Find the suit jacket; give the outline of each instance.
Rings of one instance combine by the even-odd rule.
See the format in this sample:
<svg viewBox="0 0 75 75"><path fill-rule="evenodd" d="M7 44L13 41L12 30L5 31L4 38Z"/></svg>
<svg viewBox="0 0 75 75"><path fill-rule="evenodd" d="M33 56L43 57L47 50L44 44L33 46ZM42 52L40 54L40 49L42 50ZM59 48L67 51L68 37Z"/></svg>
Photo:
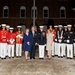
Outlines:
<svg viewBox="0 0 75 75"><path fill-rule="evenodd" d="M31 37L32 35L32 44L36 45L34 44L37 43L37 33L38 32L34 31L34 36L31 30L30 32Z"/></svg>

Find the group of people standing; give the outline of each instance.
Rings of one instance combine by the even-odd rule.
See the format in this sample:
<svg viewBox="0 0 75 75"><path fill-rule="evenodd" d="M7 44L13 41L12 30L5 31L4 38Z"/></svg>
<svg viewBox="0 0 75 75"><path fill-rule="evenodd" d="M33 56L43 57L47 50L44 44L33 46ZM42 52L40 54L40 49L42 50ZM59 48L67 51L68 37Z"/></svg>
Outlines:
<svg viewBox="0 0 75 75"><path fill-rule="evenodd" d="M46 45L48 45L48 49L47 50L48 50L48 57L50 55L50 58L52 56L54 57L54 56L58 56L60 58L66 57L67 59L72 59L75 53L75 45L74 45L75 43L74 42L75 42L75 34L74 31L72 30L72 25L69 24L69 25L63 26L63 25L56 25L54 26L55 29L52 29L52 25L51 24L49 30L46 31L46 35L47 35L47 43L49 43L49 45L47 44ZM48 40L50 39L51 41ZM52 33L52 34L51 34ZM53 36L52 35L53 35ZM49 42L50 42L50 43Z"/></svg>
<svg viewBox="0 0 75 75"><path fill-rule="evenodd" d="M22 26L18 25L20 26L17 26L17 31L15 32L13 32L14 28L9 26L10 25L3 24L2 23L0 27L3 28L0 31L0 56L3 60L4 59L8 56L10 58L12 57L13 59L15 54L14 54L16 51L16 57L21 57L22 55L22 46L25 53L25 57L27 61L29 59L28 57L30 56L30 59L35 59L36 47L37 46L38 46L39 54L39 59L44 59L45 55L45 48L47 51L47 55L48 59L50 59L55 56L58 56L59 58L63 58L64 56L71 59L73 58L75 51L75 42L74 44L75 40L74 31L72 31L72 25L65 25L67 26L59 25L55 25L53 30L53 26L51 25L49 25L49 30L48 28L45 32L44 30L44 26L39 26L39 31L36 31L34 26L31 27L31 29L27 28L26 28L24 33L22 30Z"/></svg>
<svg viewBox="0 0 75 75"><path fill-rule="evenodd" d="M21 26L17 26L17 31L15 32L13 32L14 28L9 26L10 25L2 24L0 26L1 27L0 30L1 28L0 33L0 55L1 59L6 59L7 55L9 58L14 58L15 53L14 55L15 51L16 53L16 57L21 57L22 55L22 46L23 36L23 32L21 30ZM15 44L16 46L16 51L15 48Z"/></svg>

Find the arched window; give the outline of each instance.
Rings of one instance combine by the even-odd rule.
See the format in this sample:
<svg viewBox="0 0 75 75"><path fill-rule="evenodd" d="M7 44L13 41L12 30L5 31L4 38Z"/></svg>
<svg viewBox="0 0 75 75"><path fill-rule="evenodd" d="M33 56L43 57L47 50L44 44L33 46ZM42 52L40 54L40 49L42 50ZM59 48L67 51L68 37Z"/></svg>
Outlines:
<svg viewBox="0 0 75 75"><path fill-rule="evenodd" d="M66 9L63 5L61 8L60 6L60 18L66 18Z"/></svg>
<svg viewBox="0 0 75 75"><path fill-rule="evenodd" d="M20 11L20 17L22 18L26 18L26 7L25 6L21 6Z"/></svg>
<svg viewBox="0 0 75 75"><path fill-rule="evenodd" d="M44 8L43 6L43 18L49 18L49 9L46 5Z"/></svg>
<svg viewBox="0 0 75 75"><path fill-rule="evenodd" d="M6 18L9 16L9 7L8 6L4 6L3 9L3 17Z"/></svg>
<svg viewBox="0 0 75 75"><path fill-rule="evenodd" d="M34 8L35 10L35 19L37 16L37 7L32 7L31 10L31 16L33 19L34 15Z"/></svg>

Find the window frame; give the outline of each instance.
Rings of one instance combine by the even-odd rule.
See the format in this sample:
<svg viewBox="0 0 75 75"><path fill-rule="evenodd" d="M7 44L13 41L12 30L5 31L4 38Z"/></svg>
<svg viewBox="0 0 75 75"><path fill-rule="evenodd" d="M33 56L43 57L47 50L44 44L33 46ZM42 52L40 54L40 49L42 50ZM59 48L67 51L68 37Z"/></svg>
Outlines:
<svg viewBox="0 0 75 75"><path fill-rule="evenodd" d="M43 18L49 18L49 8L46 6L44 6L43 9ZM48 17L45 17L44 14L44 10L47 10L48 12Z"/></svg>
<svg viewBox="0 0 75 75"><path fill-rule="evenodd" d="M9 7L8 6L4 6L3 9L3 18L8 18L9 16ZM7 17L4 16L4 10L7 9L8 10Z"/></svg>
<svg viewBox="0 0 75 75"><path fill-rule="evenodd" d="M21 6L20 9L20 18L26 18L26 7L25 6ZM21 14L21 10L25 10L25 17L22 17Z"/></svg>
<svg viewBox="0 0 75 75"><path fill-rule="evenodd" d="M60 6L60 18L67 18L66 17L66 9L63 5L61 8ZM65 16L63 17L61 15L61 10L64 10L65 11L64 14Z"/></svg>

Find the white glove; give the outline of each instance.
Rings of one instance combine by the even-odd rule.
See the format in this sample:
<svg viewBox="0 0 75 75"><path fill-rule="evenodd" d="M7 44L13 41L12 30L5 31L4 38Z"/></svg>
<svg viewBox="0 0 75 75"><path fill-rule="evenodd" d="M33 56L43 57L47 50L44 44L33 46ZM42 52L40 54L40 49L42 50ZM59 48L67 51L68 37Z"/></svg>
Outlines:
<svg viewBox="0 0 75 75"><path fill-rule="evenodd" d="M15 40L14 39L10 39L10 42L12 45Z"/></svg>

